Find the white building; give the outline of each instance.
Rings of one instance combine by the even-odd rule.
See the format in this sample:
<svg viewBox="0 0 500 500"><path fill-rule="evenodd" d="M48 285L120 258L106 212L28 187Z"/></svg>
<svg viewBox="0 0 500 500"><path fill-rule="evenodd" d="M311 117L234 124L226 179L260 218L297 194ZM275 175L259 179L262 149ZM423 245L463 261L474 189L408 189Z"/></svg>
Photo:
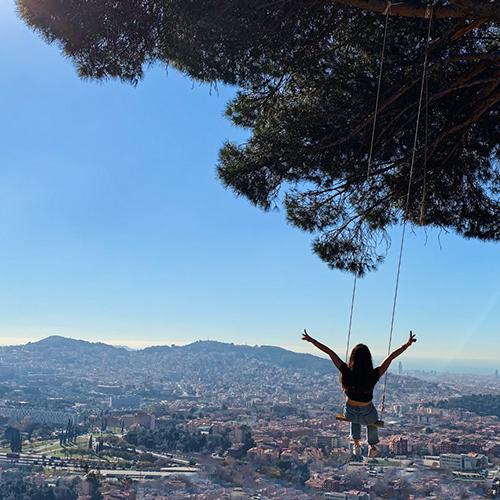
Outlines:
<svg viewBox="0 0 500 500"><path fill-rule="evenodd" d="M78 415L72 412L51 410L46 410L30 408L20 408L0 407L0 415L14 422L19 422L26 418L30 418L33 423L66 426L69 420L75 426L78 422Z"/></svg>
<svg viewBox="0 0 500 500"><path fill-rule="evenodd" d="M485 455L474 453L468 454L440 454L440 466L442 469L446 469L454 471L479 471L487 468L488 464L487 458Z"/></svg>

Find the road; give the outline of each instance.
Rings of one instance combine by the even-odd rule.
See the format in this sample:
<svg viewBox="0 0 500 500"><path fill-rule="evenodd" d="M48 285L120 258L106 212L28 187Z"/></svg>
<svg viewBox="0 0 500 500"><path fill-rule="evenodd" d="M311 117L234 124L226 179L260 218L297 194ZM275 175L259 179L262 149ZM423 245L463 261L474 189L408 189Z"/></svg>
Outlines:
<svg viewBox="0 0 500 500"><path fill-rule="evenodd" d="M23 466L29 467L38 466L49 469L80 474L84 475L89 472L93 471L107 477L128 477L132 479L150 479L175 475L191 475L196 473L200 470L195 467L167 467L160 470L143 470L118 468L109 468L109 463L95 459L86 461L70 458L66 459L54 457L48 457L42 454L15 454L2 452L0 455L0 464Z"/></svg>

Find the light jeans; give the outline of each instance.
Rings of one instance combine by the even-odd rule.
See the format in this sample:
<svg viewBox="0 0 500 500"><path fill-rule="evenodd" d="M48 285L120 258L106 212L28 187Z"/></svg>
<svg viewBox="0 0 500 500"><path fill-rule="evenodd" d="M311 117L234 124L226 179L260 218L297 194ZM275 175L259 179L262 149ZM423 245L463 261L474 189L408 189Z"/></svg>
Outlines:
<svg viewBox="0 0 500 500"><path fill-rule="evenodd" d="M345 408L345 417L351 422L350 426L351 430L351 439L356 440L361 440L361 426L366 424L367 430L367 440L370 445L374 445L379 442L378 429L374 424L378 421L378 413L373 403L366 406L354 406L346 403Z"/></svg>

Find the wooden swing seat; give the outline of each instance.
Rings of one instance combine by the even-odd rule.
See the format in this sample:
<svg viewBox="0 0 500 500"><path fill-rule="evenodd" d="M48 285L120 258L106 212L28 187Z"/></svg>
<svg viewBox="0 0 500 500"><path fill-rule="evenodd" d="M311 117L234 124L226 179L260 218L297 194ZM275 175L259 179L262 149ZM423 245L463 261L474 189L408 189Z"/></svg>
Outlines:
<svg viewBox="0 0 500 500"><path fill-rule="evenodd" d="M344 414L340 413L337 413L335 419L336 417L336 420L344 422L350 422L350 421ZM384 423L382 420L378 420L373 424L369 424L376 427L380 427L378 428L384 427Z"/></svg>

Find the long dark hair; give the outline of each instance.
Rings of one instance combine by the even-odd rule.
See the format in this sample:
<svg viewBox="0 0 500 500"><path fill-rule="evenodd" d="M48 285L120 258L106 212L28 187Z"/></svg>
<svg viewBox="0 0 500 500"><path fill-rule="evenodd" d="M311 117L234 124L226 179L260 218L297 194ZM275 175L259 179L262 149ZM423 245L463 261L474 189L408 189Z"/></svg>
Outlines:
<svg viewBox="0 0 500 500"><path fill-rule="evenodd" d="M341 375L341 383L345 391L353 388L353 387L364 392L371 391L373 388L371 375L373 371L373 364L371 352L367 346L363 344L357 344L352 350L348 363L350 373L344 374Z"/></svg>

